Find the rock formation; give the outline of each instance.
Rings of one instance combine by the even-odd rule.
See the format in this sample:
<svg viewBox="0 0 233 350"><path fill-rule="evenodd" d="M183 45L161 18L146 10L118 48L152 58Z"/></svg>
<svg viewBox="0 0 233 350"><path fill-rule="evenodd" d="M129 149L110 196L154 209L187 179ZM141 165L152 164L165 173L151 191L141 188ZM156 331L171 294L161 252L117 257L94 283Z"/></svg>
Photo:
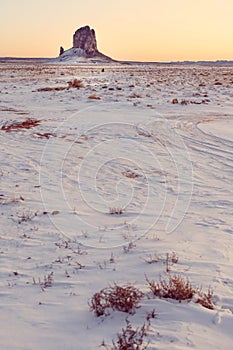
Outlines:
<svg viewBox="0 0 233 350"><path fill-rule="evenodd" d="M84 27L80 28L74 33L73 38L73 48L75 48L82 49L87 57L91 57L98 56L99 52L97 48L97 44L96 37L94 29L90 29L89 25Z"/></svg>
<svg viewBox="0 0 233 350"><path fill-rule="evenodd" d="M60 49L59 61L68 61L86 59L91 59L97 62L109 62L114 60L98 51L96 37L94 29L91 29L88 25L77 29L73 36L73 48L63 51Z"/></svg>
<svg viewBox="0 0 233 350"><path fill-rule="evenodd" d="M61 56L64 52L64 49L61 45L60 50L59 56L60 54Z"/></svg>

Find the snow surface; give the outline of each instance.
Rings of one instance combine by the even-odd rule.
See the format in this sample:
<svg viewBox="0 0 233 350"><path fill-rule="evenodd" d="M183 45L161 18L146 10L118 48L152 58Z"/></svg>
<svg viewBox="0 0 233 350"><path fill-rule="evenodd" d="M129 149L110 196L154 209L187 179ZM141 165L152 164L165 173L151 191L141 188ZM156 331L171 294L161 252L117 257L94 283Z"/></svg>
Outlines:
<svg viewBox="0 0 233 350"><path fill-rule="evenodd" d="M1 220L0 245L0 348L4 350L49 350L100 349L103 341L111 348L112 340L116 341L127 317L134 327L141 327L149 313L155 308L156 318L152 320L145 342L149 341L148 349L194 349L203 350L232 349L233 335L233 190L232 186L233 164L233 137L232 133L233 101L233 66L199 66L92 64L45 64L8 63L0 65L0 128L7 123L33 118L40 120L40 125L33 128L11 132L0 131L0 216ZM215 309L211 311L192 300L179 303L173 300L152 298L144 275L156 281L167 276L165 260L167 253L177 255L178 262L170 265L170 274L177 274L189 278L193 286L213 289ZM121 285L132 284L146 293L139 308L131 315L116 311L98 318L90 311L88 303L95 292L114 283ZM46 91L37 90L48 87L64 87L75 78L82 80L84 88ZM124 208L123 215L109 215L110 208ZM53 280L50 287L43 287L43 282L50 274ZM159 257L158 262L148 263L154 256ZM172 99L178 99L179 104L172 104ZM90 99L91 94L101 99Z"/></svg>
<svg viewBox="0 0 233 350"><path fill-rule="evenodd" d="M111 63L112 59L106 56L101 54L98 56L87 58L84 50L80 48L71 48L69 49L64 51L64 53L58 57L52 60L52 63L57 63L62 64L60 63L73 64L81 64L79 63L86 64L90 64L99 63L97 64Z"/></svg>

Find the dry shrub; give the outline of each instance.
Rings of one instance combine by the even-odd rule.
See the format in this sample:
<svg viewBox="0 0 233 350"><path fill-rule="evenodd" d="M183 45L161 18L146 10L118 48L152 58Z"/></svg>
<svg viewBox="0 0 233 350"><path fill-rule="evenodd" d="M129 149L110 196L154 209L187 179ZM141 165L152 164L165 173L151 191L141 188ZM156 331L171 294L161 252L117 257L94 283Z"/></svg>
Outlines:
<svg viewBox="0 0 233 350"><path fill-rule="evenodd" d="M148 328L149 328L148 324L144 323L141 327L134 329L128 319L126 319L126 327L122 329L122 332L117 334L117 340L115 343L113 340L113 350L146 350L148 347L148 341L147 344L143 345L144 339L147 335Z"/></svg>
<svg viewBox="0 0 233 350"><path fill-rule="evenodd" d="M172 275L174 276L169 275L169 277L168 281L160 279L161 280L157 283L152 280L150 281L146 276L146 280L151 290L154 295L160 298L169 298L174 299L179 301L186 300L191 300L194 295L196 291L192 286L187 278L182 278L182 276L178 275Z"/></svg>
<svg viewBox="0 0 233 350"><path fill-rule="evenodd" d="M79 89L84 87L84 86L81 80L77 79L72 80L74 81L70 81L69 80L67 89L74 88L75 88Z"/></svg>
<svg viewBox="0 0 233 350"><path fill-rule="evenodd" d="M123 312L129 313L133 313L135 309L139 307L139 301L143 298L143 293L138 289L130 285L122 286L118 286L116 283L115 285L102 289L101 291L94 294L89 304L91 310L95 313L97 317L107 314L107 309L117 310Z"/></svg>
<svg viewBox="0 0 233 350"><path fill-rule="evenodd" d="M91 94L88 98L88 99L95 100L100 100L102 99L98 96L94 94L92 96Z"/></svg>
<svg viewBox="0 0 233 350"><path fill-rule="evenodd" d="M209 288L207 292L208 293L205 293L201 291L198 292L198 296L196 302L197 303L198 303L204 307L209 309L212 310L214 309L213 295L213 291Z"/></svg>
<svg viewBox="0 0 233 350"><path fill-rule="evenodd" d="M6 131L4 132L9 132L18 131L21 129L29 129L39 125L41 122L42 121L35 119L29 118L22 122L16 121L15 121L8 123L4 124L1 128L1 130Z"/></svg>
<svg viewBox="0 0 233 350"><path fill-rule="evenodd" d="M161 280L157 283L152 280L149 280L146 276L146 280L151 290L154 295L160 298L169 298L177 300L180 302L184 300L190 300L195 297L195 302L198 303L204 307L213 310L214 308L213 295L213 291L209 288L206 294L199 288L193 288L188 278L184 278L179 275L172 275L174 276L169 275L168 281Z"/></svg>

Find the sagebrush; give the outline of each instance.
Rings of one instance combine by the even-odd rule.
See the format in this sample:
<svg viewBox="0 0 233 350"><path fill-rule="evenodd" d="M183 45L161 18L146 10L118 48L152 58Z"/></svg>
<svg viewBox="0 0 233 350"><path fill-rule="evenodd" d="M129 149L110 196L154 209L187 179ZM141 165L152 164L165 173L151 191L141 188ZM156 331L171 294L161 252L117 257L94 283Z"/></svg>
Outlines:
<svg viewBox="0 0 233 350"><path fill-rule="evenodd" d="M94 294L89 304L91 310L95 313L97 317L108 314L109 309L116 310L128 313L134 313L135 309L139 307L139 303L142 298L144 294L138 289L131 285L121 286L116 284L113 286L107 287Z"/></svg>

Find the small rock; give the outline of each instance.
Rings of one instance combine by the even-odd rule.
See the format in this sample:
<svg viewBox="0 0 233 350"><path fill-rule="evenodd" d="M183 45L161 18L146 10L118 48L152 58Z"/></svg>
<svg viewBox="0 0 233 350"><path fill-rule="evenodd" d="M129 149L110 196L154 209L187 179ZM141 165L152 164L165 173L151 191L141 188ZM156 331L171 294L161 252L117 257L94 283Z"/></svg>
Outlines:
<svg viewBox="0 0 233 350"><path fill-rule="evenodd" d="M92 96L91 94L88 98L88 99L95 100L100 100L102 99L98 96L94 94Z"/></svg>
<svg viewBox="0 0 233 350"><path fill-rule="evenodd" d="M60 211L56 210L51 213L52 215L56 215L60 214Z"/></svg>

